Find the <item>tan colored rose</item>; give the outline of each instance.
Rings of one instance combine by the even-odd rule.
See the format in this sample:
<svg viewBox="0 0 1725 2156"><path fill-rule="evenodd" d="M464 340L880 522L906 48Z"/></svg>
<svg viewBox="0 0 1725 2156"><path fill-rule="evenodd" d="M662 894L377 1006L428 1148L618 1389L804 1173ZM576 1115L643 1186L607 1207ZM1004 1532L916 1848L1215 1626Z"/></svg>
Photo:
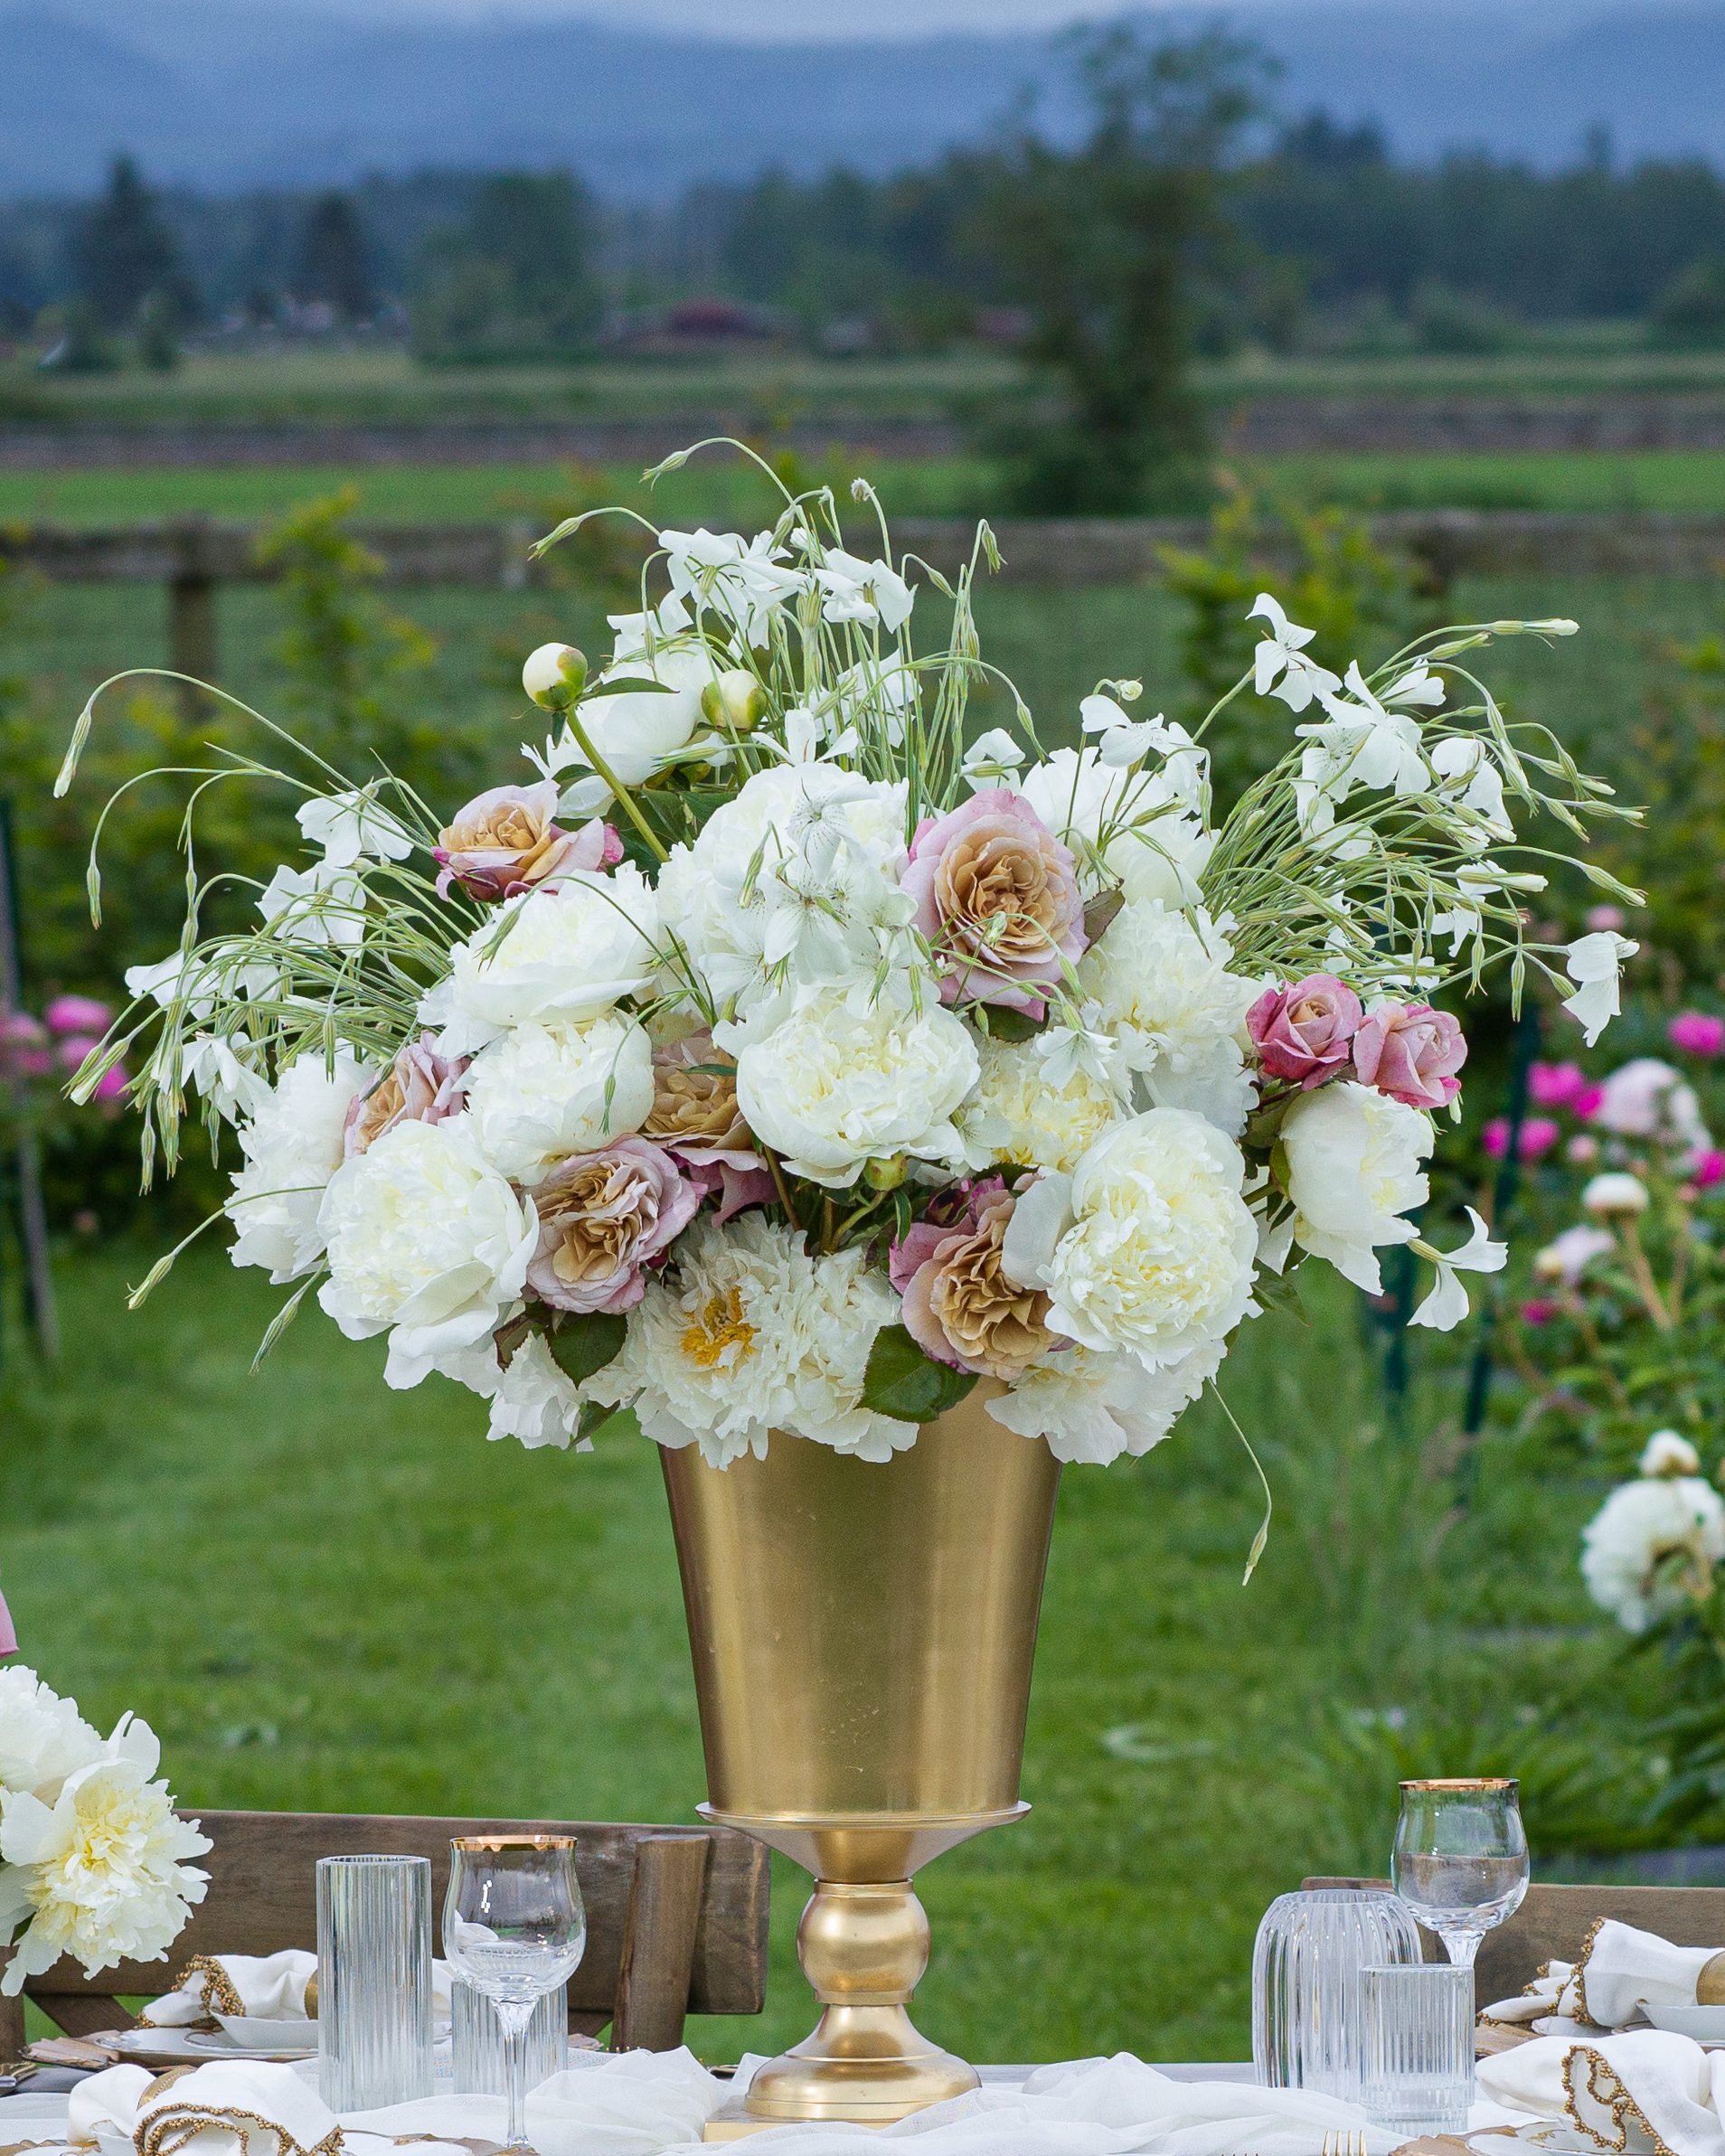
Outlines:
<svg viewBox="0 0 1725 2156"><path fill-rule="evenodd" d="M1063 965L1079 958L1088 946L1074 858L1023 799L1003 788L982 793L945 816L925 822L913 840L901 882L917 905L916 925L947 960L944 999L999 1003L1040 1015L1046 1004L1038 989L1060 980Z"/></svg>
<svg viewBox="0 0 1725 2156"><path fill-rule="evenodd" d="M344 1127L344 1152L346 1158L363 1152L399 1123L414 1120L435 1123L458 1113L464 1105L465 1079L471 1058L445 1059L432 1047L433 1035L427 1033L401 1049L390 1070L373 1088L356 1097L349 1107Z"/></svg>
<svg viewBox="0 0 1725 2156"><path fill-rule="evenodd" d="M621 847L607 825L596 821L571 833L554 823L560 791L554 779L530 786L495 787L473 798L440 833L435 857L440 867L438 890L446 897L452 880L481 899L501 899L532 889L553 876L608 867L620 858Z"/></svg>
<svg viewBox="0 0 1725 2156"><path fill-rule="evenodd" d="M638 1138L626 1138L591 1153L570 1158L559 1165L533 1193L540 1226L539 1247L527 1270L527 1285L542 1301L555 1308L582 1313L627 1311L642 1298L646 1264L660 1257L697 1210L702 1196L665 1151Z"/></svg>
<svg viewBox="0 0 1725 2156"><path fill-rule="evenodd" d="M1047 1326L1050 1295L1012 1281L1002 1270L1002 1245L1015 1204L1012 1196L997 1182L974 1190L964 1218L945 1229L925 1221L912 1229L892 1253L891 1275L902 1295L901 1321L928 1355L966 1370L1011 1382L1062 1340Z"/></svg>
<svg viewBox="0 0 1725 2156"><path fill-rule="evenodd" d="M726 1153L749 1153L753 1159L753 1140L738 1107L735 1062L715 1049L710 1035L702 1031L654 1051L655 1101L642 1132L687 1159L712 1159Z"/></svg>

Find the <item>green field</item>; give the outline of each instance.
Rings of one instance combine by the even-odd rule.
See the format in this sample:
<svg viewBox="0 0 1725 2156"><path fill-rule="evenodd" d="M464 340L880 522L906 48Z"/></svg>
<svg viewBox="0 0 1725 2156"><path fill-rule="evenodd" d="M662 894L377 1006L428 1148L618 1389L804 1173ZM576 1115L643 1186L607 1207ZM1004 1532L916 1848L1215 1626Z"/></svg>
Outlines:
<svg viewBox="0 0 1725 2156"><path fill-rule="evenodd" d="M772 515L766 484L717 454L646 490L636 466L558 467L514 463L203 466L163 466L110 468L0 468L0 525L14 522L107 526L193 513L244 521L265 521L313 496L352 485L363 517L382 523L465 522L521 517L539 526L573 497L631 502L663 524L760 521ZM1369 510L1462 508L1614 512L1725 513L1725 453L1666 450L1624 453L1332 455L1224 461L1229 471L1252 486L1302 501ZM859 472L872 480L894 514L975 517L999 513L999 483L985 461L968 457L903 460L865 451L798 460L798 484L827 483L842 492ZM666 450L683 440L675 421L667 420Z"/></svg>
<svg viewBox="0 0 1725 2156"><path fill-rule="evenodd" d="M1279 1507L1267 1557L1249 1588L1240 1579L1260 1507L1254 1471L1218 1413L1202 1408L1145 1462L1066 1475L1023 1775L1031 1818L941 1860L923 1878L938 1947L917 2010L928 2029L976 2057L1038 2060L1128 2047L1152 2057L1240 2057L1247 2050L1250 1938L1266 1902L1307 1872L1382 1866L1399 1773L1520 1770L1542 1843L1587 1843L1602 1782L1645 1793L1645 1768L1616 1749L1623 1693L1574 1576L1575 1533L1600 1492L1522 1470L1503 1439L1488 1451L1471 1515L1447 1512L1445 1372L1412 1397L1404 1436L1384 1426L1353 1300L1324 1294L1309 1331L1276 1318L1249 1328L1225 1389L1264 1456ZM137 1316L122 1302L153 1252L126 1244L61 1259L67 1363L50 1376L13 1362L0 1402L0 1569L27 1657L100 1720L135 1708L158 1728L175 1788L192 1804L687 1819L704 1788L671 1541L651 1448L614 1426L589 1458L485 1445L480 1404L438 1379L410 1396L382 1389L380 1354L304 1314L257 1379L245 1370L273 1297L212 1254L189 1261ZM697 2025L694 2040L712 2057L793 2038L810 2019L790 1952L801 1875L776 1871L773 1970L765 2022Z"/></svg>

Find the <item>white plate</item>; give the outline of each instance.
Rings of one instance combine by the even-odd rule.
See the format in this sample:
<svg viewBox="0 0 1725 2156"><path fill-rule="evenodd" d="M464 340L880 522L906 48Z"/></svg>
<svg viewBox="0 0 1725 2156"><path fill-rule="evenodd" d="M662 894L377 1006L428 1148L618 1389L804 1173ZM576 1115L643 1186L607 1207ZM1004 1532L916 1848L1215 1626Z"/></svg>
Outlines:
<svg viewBox="0 0 1725 2156"><path fill-rule="evenodd" d="M1655 2027L1670 2032L1682 2034L1700 2042L1725 2042L1725 2006L1712 2005L1676 2006L1643 2002L1642 2010Z"/></svg>
<svg viewBox="0 0 1725 2156"><path fill-rule="evenodd" d="M316 2049L316 2024L305 2017L269 2019L217 2013L214 2017L236 2049L247 2051L279 2049Z"/></svg>
<svg viewBox="0 0 1725 2156"><path fill-rule="evenodd" d="M1516 2126L1500 2126L1477 2130L1467 2137L1468 2145L1479 2156L1494 2156L1494 2151L1507 2151L1512 2145L1543 2152L1543 2156L1602 2156L1601 2145L1582 2133L1570 2121L1533 2119ZM1626 2131L1626 2156L1649 2156L1654 2145L1650 2138L1631 2124Z"/></svg>
<svg viewBox="0 0 1725 2156"><path fill-rule="evenodd" d="M183 2029L138 2027L101 2036L101 2045L128 2062L162 2068L207 2062L209 2053L193 2048L191 2032Z"/></svg>
<svg viewBox="0 0 1725 2156"><path fill-rule="evenodd" d="M312 2058L317 2056L317 2047L301 2042L289 2045L239 2044L224 2032L187 2032L186 2041L192 2054L203 2060L214 2057L231 2058L242 2057L268 2062L290 2063Z"/></svg>

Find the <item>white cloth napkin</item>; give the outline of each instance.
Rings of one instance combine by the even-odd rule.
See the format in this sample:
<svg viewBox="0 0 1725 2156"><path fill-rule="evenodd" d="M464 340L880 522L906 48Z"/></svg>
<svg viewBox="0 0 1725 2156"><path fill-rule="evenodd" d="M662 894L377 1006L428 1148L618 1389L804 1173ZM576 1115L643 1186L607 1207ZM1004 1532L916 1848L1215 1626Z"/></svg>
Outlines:
<svg viewBox="0 0 1725 2156"><path fill-rule="evenodd" d="M1366 2156L1387 2156L1408 2137L1370 2125L1362 2111L1339 2099L1303 2090L1264 2088L1247 2083L1177 2081L1126 2053L1108 2057L1042 2067L1019 2088L985 2087L923 2111L891 2128L825 2125L778 2129L747 2143L763 2156L856 2156L899 2140L918 2142L917 2156L1319 2156L1325 2134L1338 2129L1363 2132ZM672 2156L696 2156L693 2141Z"/></svg>
<svg viewBox="0 0 1725 2156"><path fill-rule="evenodd" d="M288 1949L263 1957L235 1955L194 1958L170 1991L142 2009L139 2020L153 2027L184 2027L203 2022L216 2013L235 2011L231 2001L238 1999L239 2011L250 2019L307 2019L306 1988L318 1971L316 1955L305 1950ZM452 2019L451 1974L448 1962L433 1959L433 2024L448 2025ZM212 1969L226 1982L213 1981Z"/></svg>
<svg viewBox="0 0 1725 2156"><path fill-rule="evenodd" d="M1532 2026L1541 2035L1565 2036L1645 2023L1642 2004L1694 2006L1699 1975L1720 1949L1677 1947L1657 1935L1607 1918L1595 1925L1575 1963L1553 1960L1522 1996L1484 2007L1481 2017L1489 2021Z"/></svg>
<svg viewBox="0 0 1725 2156"><path fill-rule="evenodd" d="M1687 2037L1645 2028L1583 2042L1563 2037L1540 2038L1478 2061L1477 2078L1482 2093L1512 2111L1553 2119L1568 2118L1607 2150L1657 2150L1664 2156L1725 2156L1725 2054L1706 2051Z"/></svg>

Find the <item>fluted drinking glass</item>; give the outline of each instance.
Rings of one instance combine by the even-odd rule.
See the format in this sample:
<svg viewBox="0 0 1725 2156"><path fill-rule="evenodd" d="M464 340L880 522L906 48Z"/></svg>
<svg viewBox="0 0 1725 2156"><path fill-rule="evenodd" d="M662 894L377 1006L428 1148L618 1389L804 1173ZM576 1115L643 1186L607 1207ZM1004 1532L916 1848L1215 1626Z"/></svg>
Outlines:
<svg viewBox="0 0 1725 2156"><path fill-rule="evenodd" d="M1258 1927L1253 1959L1253 2051L1257 2078L1262 2085L1307 2088L1353 2101L1358 2093L1362 2056L1360 1973L1366 1965L1418 1962L1421 1951L1414 1921L1392 1895L1382 1890L1336 1888L1287 1893L1273 1903Z"/></svg>
<svg viewBox="0 0 1725 2156"><path fill-rule="evenodd" d="M565 1984L580 1962L587 1940L584 1912L574 1865L575 1839L562 1836L474 1836L452 1841L450 1874L443 1920L445 1951L454 1977L462 1978L493 2001L504 2040L508 2111L507 2149L525 2150L526 2035L535 2007L544 1995Z"/></svg>
<svg viewBox="0 0 1725 2156"><path fill-rule="evenodd" d="M319 2085L325 2102L336 2113L383 2107L433 2094L431 1866L426 1858L357 1855L323 1859L316 1865Z"/></svg>

